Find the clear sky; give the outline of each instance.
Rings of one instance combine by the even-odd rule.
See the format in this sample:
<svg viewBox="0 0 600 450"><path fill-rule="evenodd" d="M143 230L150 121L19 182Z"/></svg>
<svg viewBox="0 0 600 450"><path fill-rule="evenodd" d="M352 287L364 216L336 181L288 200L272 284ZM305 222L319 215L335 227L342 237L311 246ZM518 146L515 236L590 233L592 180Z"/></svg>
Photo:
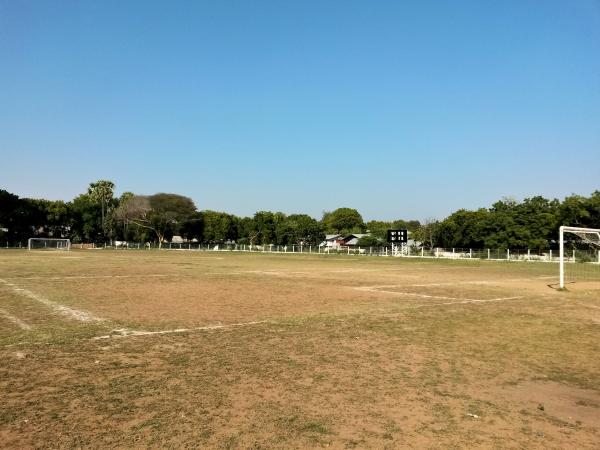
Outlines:
<svg viewBox="0 0 600 450"><path fill-rule="evenodd" d="M587 195L600 187L600 0L432 1L254 1L80 1L0 0L0 187L22 196L69 200L85 190L91 180L112 179L119 190L145 194L172 192L191 196L199 207L250 216L257 210L304 212L320 218L321 212L342 206L355 207L368 219L443 217L456 209L487 206L503 196L524 197L539 195L561 198L571 193Z"/></svg>

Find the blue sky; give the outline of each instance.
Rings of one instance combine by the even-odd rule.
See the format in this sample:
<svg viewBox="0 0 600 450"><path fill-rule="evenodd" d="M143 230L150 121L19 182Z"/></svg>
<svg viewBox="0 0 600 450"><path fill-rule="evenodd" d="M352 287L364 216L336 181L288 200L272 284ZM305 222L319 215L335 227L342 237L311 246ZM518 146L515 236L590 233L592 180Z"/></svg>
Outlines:
<svg viewBox="0 0 600 450"><path fill-rule="evenodd" d="M0 0L0 187L23 196L69 200L97 179L113 179L119 191L142 193L173 192L191 196L200 209L215 209L248 216L261 209L308 213L319 218L323 211L343 206L356 207L366 219L443 217L456 209L486 206L505 195L520 199L534 195L560 198L572 193L588 195L600 185L600 0L481 1L214 1L210 2L50 1Z"/></svg>

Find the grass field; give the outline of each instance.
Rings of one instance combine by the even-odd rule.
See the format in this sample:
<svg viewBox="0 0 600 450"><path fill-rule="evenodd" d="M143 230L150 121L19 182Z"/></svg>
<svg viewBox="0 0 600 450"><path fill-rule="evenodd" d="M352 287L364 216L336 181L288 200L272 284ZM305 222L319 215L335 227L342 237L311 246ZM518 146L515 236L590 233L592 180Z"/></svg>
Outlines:
<svg viewBox="0 0 600 450"><path fill-rule="evenodd" d="M0 251L0 446L8 448L47 447L91 447L348 448L595 448L600 440L600 289L580 283L564 293L547 286L557 282L556 264L476 261L443 261L352 256L278 255L208 252L83 250L66 253L11 251Z"/></svg>

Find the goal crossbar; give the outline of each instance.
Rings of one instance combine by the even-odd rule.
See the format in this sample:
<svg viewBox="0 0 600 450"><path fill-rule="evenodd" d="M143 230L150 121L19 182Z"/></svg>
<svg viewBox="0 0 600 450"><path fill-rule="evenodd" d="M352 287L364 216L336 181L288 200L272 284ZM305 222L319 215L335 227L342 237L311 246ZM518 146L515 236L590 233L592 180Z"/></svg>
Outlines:
<svg viewBox="0 0 600 450"><path fill-rule="evenodd" d="M559 282L560 288L564 288L565 270L564 264L565 260L564 245L565 242L564 237L565 233L571 233L576 235L586 242L593 245L600 247L600 229L599 229L565 226L560 226L559 231L559 266L560 264L559 273Z"/></svg>

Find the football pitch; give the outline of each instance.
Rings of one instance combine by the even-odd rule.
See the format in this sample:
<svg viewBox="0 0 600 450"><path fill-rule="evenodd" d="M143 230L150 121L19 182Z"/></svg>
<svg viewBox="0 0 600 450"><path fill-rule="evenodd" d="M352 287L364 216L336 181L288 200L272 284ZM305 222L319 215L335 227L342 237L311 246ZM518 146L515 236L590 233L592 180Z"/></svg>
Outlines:
<svg viewBox="0 0 600 450"><path fill-rule="evenodd" d="M557 291L558 265L546 263L435 260L382 257L236 253L224 252L83 250L67 252L4 251L0 251L0 446L8 448L50 447L383 448L566 448L597 448L600 437L600 295L596 285L575 284L567 291Z"/></svg>

